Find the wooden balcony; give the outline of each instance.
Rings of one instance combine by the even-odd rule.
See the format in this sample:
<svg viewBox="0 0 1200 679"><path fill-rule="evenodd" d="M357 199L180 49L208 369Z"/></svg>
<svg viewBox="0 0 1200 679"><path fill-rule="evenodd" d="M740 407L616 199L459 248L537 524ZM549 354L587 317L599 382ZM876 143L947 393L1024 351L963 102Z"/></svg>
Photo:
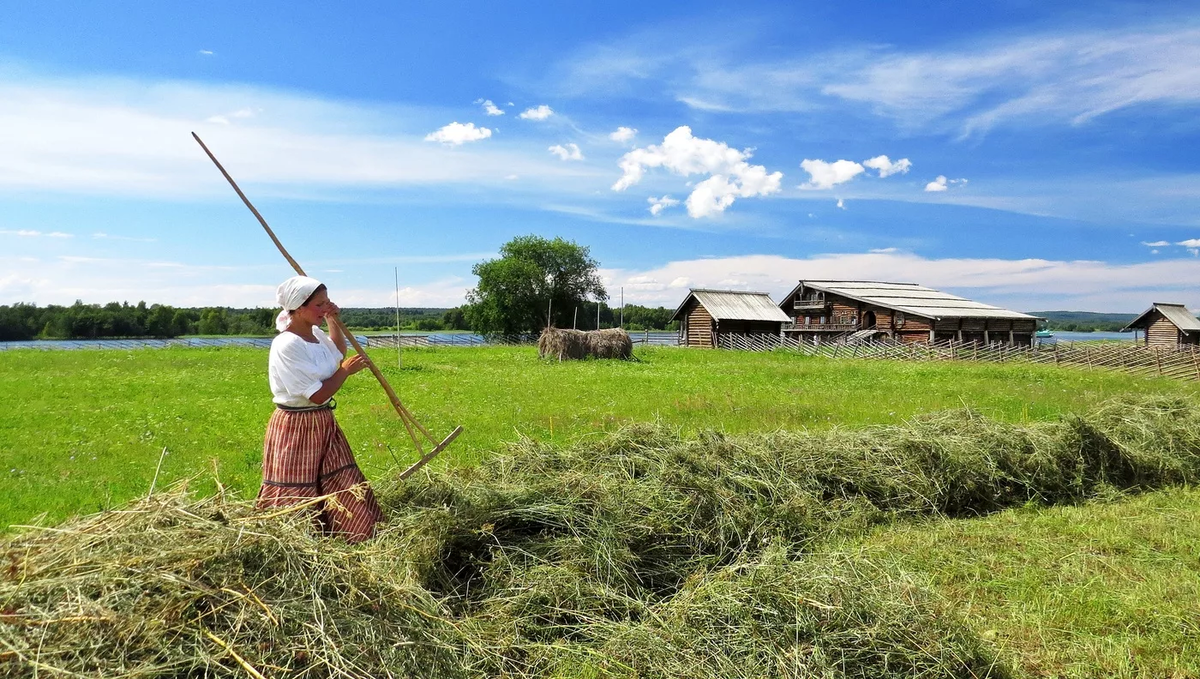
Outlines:
<svg viewBox="0 0 1200 679"><path fill-rule="evenodd" d="M810 324L797 324L790 328L785 328L784 333L814 332L852 332L861 329L855 324L814 323Z"/></svg>
<svg viewBox="0 0 1200 679"><path fill-rule="evenodd" d="M793 309L797 311L818 312L822 311L828 308L828 303L823 300L793 300Z"/></svg>

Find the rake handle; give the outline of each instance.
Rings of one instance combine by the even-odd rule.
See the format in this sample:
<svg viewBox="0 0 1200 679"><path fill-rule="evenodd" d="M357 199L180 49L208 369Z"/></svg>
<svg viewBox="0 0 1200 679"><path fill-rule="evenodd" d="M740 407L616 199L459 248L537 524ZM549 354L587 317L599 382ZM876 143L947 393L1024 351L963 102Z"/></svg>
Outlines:
<svg viewBox="0 0 1200 679"><path fill-rule="evenodd" d="M415 418L403 405L395 392L379 368L370 358L354 336L338 318L329 318L328 322L340 330L358 354L362 356L368 367L384 390L405 427L417 450L418 454L424 458L425 454L419 439L414 431L414 427L431 443L435 444L439 443ZM299 275L306 275L299 263L292 257L265 220L223 166L195 132L191 132L193 137L256 218L280 252Z"/></svg>

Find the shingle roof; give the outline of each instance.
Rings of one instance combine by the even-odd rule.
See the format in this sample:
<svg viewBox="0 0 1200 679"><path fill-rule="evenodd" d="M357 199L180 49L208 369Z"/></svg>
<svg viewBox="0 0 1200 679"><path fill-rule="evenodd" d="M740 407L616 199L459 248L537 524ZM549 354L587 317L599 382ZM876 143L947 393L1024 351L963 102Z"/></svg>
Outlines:
<svg viewBox="0 0 1200 679"><path fill-rule="evenodd" d="M767 293L724 290L693 289L677 309L671 320L679 319L689 299L694 296L713 318L719 320L732 320L789 322L793 320L775 304Z"/></svg>
<svg viewBox="0 0 1200 679"><path fill-rule="evenodd" d="M790 299L801 286L835 294L883 307L899 310L909 314L933 319L956 318L997 318L1038 320L1034 316L982 303L912 283L901 283L865 281L804 280L783 299Z"/></svg>
<svg viewBox="0 0 1200 679"><path fill-rule="evenodd" d="M1137 327L1143 327L1138 323L1149 314L1156 310L1182 331L1186 333L1200 331L1200 322L1183 304L1161 303L1152 303L1152 306L1127 325L1125 331Z"/></svg>

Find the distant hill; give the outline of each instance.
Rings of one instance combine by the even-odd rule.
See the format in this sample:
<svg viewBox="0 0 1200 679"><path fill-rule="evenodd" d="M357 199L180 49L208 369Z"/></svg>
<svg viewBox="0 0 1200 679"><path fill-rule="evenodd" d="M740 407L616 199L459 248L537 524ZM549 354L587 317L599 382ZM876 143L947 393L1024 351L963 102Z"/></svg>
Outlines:
<svg viewBox="0 0 1200 679"><path fill-rule="evenodd" d="M1137 314L1070 311L1057 310L1059 311L1030 311L1025 313L1047 319L1042 325L1051 330L1078 331L1119 331L1135 318Z"/></svg>

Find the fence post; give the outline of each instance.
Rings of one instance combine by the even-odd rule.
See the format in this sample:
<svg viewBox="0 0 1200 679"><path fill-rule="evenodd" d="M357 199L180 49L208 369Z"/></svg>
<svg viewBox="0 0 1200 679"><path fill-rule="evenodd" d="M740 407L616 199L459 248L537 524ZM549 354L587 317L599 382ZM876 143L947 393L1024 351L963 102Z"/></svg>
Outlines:
<svg viewBox="0 0 1200 679"><path fill-rule="evenodd" d="M1089 368L1093 367L1089 346L1088 348L1085 344L1084 349L1085 357L1087 364Z"/></svg>
<svg viewBox="0 0 1200 679"><path fill-rule="evenodd" d="M1155 358L1157 374L1160 376L1162 375L1162 370L1160 348L1155 346L1154 355L1155 353Z"/></svg>
<svg viewBox="0 0 1200 679"><path fill-rule="evenodd" d="M1197 379L1200 380L1200 362L1198 364L1195 349L1195 345L1191 345L1191 355L1193 366L1195 370Z"/></svg>

